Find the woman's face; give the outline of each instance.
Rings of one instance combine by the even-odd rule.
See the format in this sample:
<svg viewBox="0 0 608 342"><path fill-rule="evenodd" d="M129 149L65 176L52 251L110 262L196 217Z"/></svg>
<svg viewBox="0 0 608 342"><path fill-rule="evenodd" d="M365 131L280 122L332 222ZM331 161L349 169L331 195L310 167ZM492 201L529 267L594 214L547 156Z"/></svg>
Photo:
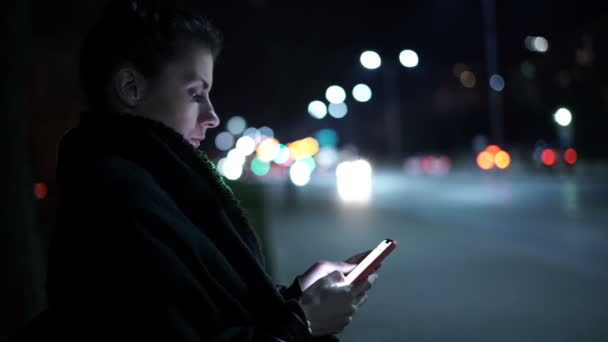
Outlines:
<svg viewBox="0 0 608 342"><path fill-rule="evenodd" d="M134 109L135 114L141 115L163 123L178 132L196 148L200 145L201 141L205 139L207 129L219 126L219 120L210 101L209 95L213 81L213 57L209 50L202 47L185 48L183 53L177 58L165 65L159 76L151 82L147 82L143 99Z"/></svg>

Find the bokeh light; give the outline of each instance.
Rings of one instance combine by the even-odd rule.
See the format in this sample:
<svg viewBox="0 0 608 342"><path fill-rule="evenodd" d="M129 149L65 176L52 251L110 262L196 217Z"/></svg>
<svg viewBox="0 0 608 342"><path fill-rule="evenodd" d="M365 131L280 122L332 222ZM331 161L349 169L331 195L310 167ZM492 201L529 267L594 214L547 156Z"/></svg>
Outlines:
<svg viewBox="0 0 608 342"><path fill-rule="evenodd" d="M399 56L399 60L401 64L405 67L410 68L416 67L417 66L419 62L419 58L416 52L412 50L407 49L400 52Z"/></svg>
<svg viewBox="0 0 608 342"><path fill-rule="evenodd" d="M326 98L330 103L335 104L341 103L345 101L346 97L346 94L345 90L341 87L336 85L331 85L326 91Z"/></svg>
<svg viewBox="0 0 608 342"><path fill-rule="evenodd" d="M280 151L280 145L279 141L273 138L268 138L270 139L266 139L259 144L257 148L257 156L261 161L269 162L275 159L278 155Z"/></svg>
<svg viewBox="0 0 608 342"><path fill-rule="evenodd" d="M331 103L328 109L331 116L337 119L340 119L347 115L348 110L347 105L344 103Z"/></svg>
<svg viewBox="0 0 608 342"><path fill-rule="evenodd" d="M244 118L240 116L234 116L227 121L227 130L234 135L239 135L245 130L246 126L246 122Z"/></svg>
<svg viewBox="0 0 608 342"><path fill-rule="evenodd" d="M576 163L578 159L578 155L577 151L573 148L568 148L564 153L564 159L568 164L572 165Z"/></svg>
<svg viewBox="0 0 608 342"><path fill-rule="evenodd" d="M316 134L316 138L318 142L321 147L336 147L338 143L338 135L336 131L330 128L320 129Z"/></svg>
<svg viewBox="0 0 608 342"><path fill-rule="evenodd" d="M315 157L317 161L318 166L323 169L327 169L332 167L338 163L339 159L339 153L335 148L331 147L322 147L318 153Z"/></svg>
<svg viewBox="0 0 608 342"><path fill-rule="evenodd" d="M554 118L555 122L559 124L561 126L565 127L570 125L572 121L572 115L570 111L566 108L561 107L554 114Z"/></svg>
<svg viewBox="0 0 608 342"><path fill-rule="evenodd" d="M320 119L324 118L327 114L327 107L324 102L316 100L311 102L308 106L308 112L313 118Z"/></svg>
<svg viewBox="0 0 608 342"><path fill-rule="evenodd" d="M247 156L248 156L254 152L256 148L256 143L254 139L249 136L243 136L238 139L236 144L236 148L242 155Z"/></svg>
<svg viewBox="0 0 608 342"><path fill-rule="evenodd" d="M494 157L494 163L498 169L505 169L509 167L511 163L511 158L509 154L505 151L500 150L502 151L497 152Z"/></svg>
<svg viewBox="0 0 608 342"><path fill-rule="evenodd" d="M287 145L290 151L293 158L297 160L306 157L313 156L318 153L319 149L319 143L315 139L311 137L307 137L307 138L290 143Z"/></svg>
<svg viewBox="0 0 608 342"><path fill-rule="evenodd" d="M258 158L254 158L251 162L251 170L254 174L258 176L262 176L266 175L270 171L271 167L270 163L263 161Z"/></svg>
<svg viewBox="0 0 608 342"><path fill-rule="evenodd" d="M489 170L493 168L494 166L494 155L491 153L487 151L483 151L478 154L476 161L479 168L483 170Z"/></svg>
<svg viewBox="0 0 608 342"><path fill-rule="evenodd" d="M217 148L221 151L226 151L230 149L234 146L235 141L234 137L231 133L227 132L221 132L216 136L215 140L215 144Z"/></svg>
<svg viewBox="0 0 608 342"><path fill-rule="evenodd" d="M279 148L279 152L275 158L273 160L275 163L280 164L284 164L288 163L291 159L291 153L289 149L286 145L280 143Z"/></svg>
<svg viewBox="0 0 608 342"><path fill-rule="evenodd" d="M291 165L289 173L290 173L290 178L293 184L297 186L304 186L308 184L311 178L311 172L308 164L304 161L298 160Z"/></svg>
<svg viewBox="0 0 608 342"><path fill-rule="evenodd" d="M34 185L34 194L37 199L41 200L45 199L48 195L48 186L43 182L39 182Z"/></svg>
<svg viewBox="0 0 608 342"><path fill-rule="evenodd" d="M557 160L557 156L556 152L552 149L544 149L541 155L541 159L544 165L551 166L555 164Z"/></svg>
<svg viewBox="0 0 608 342"><path fill-rule="evenodd" d="M226 157L221 159L220 159L217 165L218 170L222 175L231 180L236 180L240 178L243 172L243 166L237 158Z"/></svg>
<svg viewBox="0 0 608 342"><path fill-rule="evenodd" d="M336 167L337 187L338 194L342 201L349 203L366 203L371 199L372 185L372 169L370 163L364 160L360 159L355 161L346 161L341 163Z"/></svg>
<svg viewBox="0 0 608 342"><path fill-rule="evenodd" d="M363 66L364 67L368 69L373 70L379 68L381 65L381 58L379 54L374 51L369 50L364 52L363 52L360 57L360 61Z"/></svg>
<svg viewBox="0 0 608 342"><path fill-rule="evenodd" d="M248 136L252 138L253 138L257 145L261 140L261 134L259 130L257 128L253 127L248 127L250 128L245 129L242 134L244 136Z"/></svg>
<svg viewBox="0 0 608 342"><path fill-rule="evenodd" d="M476 78L474 74L470 71L468 70L464 70L460 75L460 80L462 85L467 88L472 88L475 86L476 82Z"/></svg>
<svg viewBox="0 0 608 342"><path fill-rule="evenodd" d="M504 89L505 85L505 81L504 81L503 77L497 74L493 74L490 78L489 82L492 89L498 92L500 92Z"/></svg>
<svg viewBox="0 0 608 342"><path fill-rule="evenodd" d="M275 136L274 131L272 128L265 126L263 126L259 128L259 132L263 139L264 138L274 138Z"/></svg>
<svg viewBox="0 0 608 342"><path fill-rule="evenodd" d="M227 155L227 160L233 161L238 163L238 164L242 165L244 164L246 160L246 156L243 152L238 149L234 148L229 151Z"/></svg>
<svg viewBox="0 0 608 342"><path fill-rule="evenodd" d="M370 100L372 96L372 92L370 88L370 87L365 84L358 84L353 87L352 94L354 99L359 102L366 102Z"/></svg>

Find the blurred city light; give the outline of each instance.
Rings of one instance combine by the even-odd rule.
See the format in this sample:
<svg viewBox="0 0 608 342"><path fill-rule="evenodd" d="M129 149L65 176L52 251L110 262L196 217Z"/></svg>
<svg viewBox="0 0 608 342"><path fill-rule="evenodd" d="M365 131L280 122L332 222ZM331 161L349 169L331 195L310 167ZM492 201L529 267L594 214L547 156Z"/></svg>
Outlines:
<svg viewBox="0 0 608 342"><path fill-rule="evenodd" d="M499 74L495 74L490 77L490 82L489 80L490 86L495 91L499 92L503 90L505 86L505 82L502 76L498 75Z"/></svg>
<svg viewBox="0 0 608 342"><path fill-rule="evenodd" d="M563 108L560 108L555 112L554 117L555 122L564 127L569 126L572 121L572 116L571 112L567 109L562 107Z"/></svg>
<svg viewBox="0 0 608 342"><path fill-rule="evenodd" d="M258 131L262 137L270 138L274 138L274 132L272 128L265 126L261 127L260 127Z"/></svg>
<svg viewBox="0 0 608 342"><path fill-rule="evenodd" d="M333 167L339 160L339 156L338 152L335 148L331 147L322 147L319 151L317 155L315 156L318 166L323 169L327 169Z"/></svg>
<svg viewBox="0 0 608 342"><path fill-rule="evenodd" d="M368 86L364 84L358 84L353 88L352 93L354 99L360 102L366 102L370 100L372 96L372 92L369 86Z"/></svg>
<svg viewBox="0 0 608 342"><path fill-rule="evenodd" d="M338 140L338 135L336 131L330 128L320 129L316 134L316 138L318 142L321 147L333 147L337 146Z"/></svg>
<svg viewBox="0 0 608 342"><path fill-rule="evenodd" d="M307 138L290 143L287 145L291 152L292 157L297 160L302 158L307 157L313 156L318 153L319 149L319 143L315 139L311 137L307 137Z"/></svg>
<svg viewBox="0 0 608 342"><path fill-rule="evenodd" d="M246 155L241 151L235 148L231 150L230 150L227 155L227 161L233 161L241 165L241 166L245 163L246 159Z"/></svg>
<svg viewBox="0 0 608 342"><path fill-rule="evenodd" d="M460 63L455 63L453 67L453 73L456 78L459 78L460 76L464 71L468 70L468 66L466 64L459 62Z"/></svg>
<svg viewBox="0 0 608 342"><path fill-rule="evenodd" d="M527 49L531 51L544 53L548 50L549 46L549 44L546 38L539 36L529 36L527 37L526 37L524 42Z"/></svg>
<svg viewBox="0 0 608 342"><path fill-rule="evenodd" d="M546 39L543 37L535 37L533 43L535 50L539 52L546 52L548 49L549 45L547 39Z"/></svg>
<svg viewBox="0 0 608 342"><path fill-rule="evenodd" d="M39 182L34 185L34 193L36 198L40 200L41 200L45 199L48 195L48 186L43 182Z"/></svg>
<svg viewBox="0 0 608 342"><path fill-rule="evenodd" d="M246 122L244 118L240 116L234 116L227 121L227 130L235 136L240 134L245 130L246 126Z"/></svg>
<svg viewBox="0 0 608 342"><path fill-rule="evenodd" d="M567 163L571 165L575 164L578 159L578 156L577 151L573 148L568 148L564 153L564 159L566 162Z"/></svg>
<svg viewBox="0 0 608 342"><path fill-rule="evenodd" d="M346 94L345 90L341 87L336 85L331 85L326 91L326 99L332 104L336 104L344 102L346 98Z"/></svg>
<svg viewBox="0 0 608 342"><path fill-rule="evenodd" d="M331 116L337 119L343 118L347 114L348 110L348 109L346 104L342 102L343 103L330 103L328 109Z"/></svg>
<svg viewBox="0 0 608 342"><path fill-rule="evenodd" d="M243 172L243 164L239 162L240 161L235 158L227 158L223 163L221 171L223 175L227 178L231 180L236 180L240 178Z"/></svg>
<svg viewBox="0 0 608 342"><path fill-rule="evenodd" d="M486 151L492 154L493 157L495 155L502 150L498 145L489 145L485 148L485 152Z"/></svg>
<svg viewBox="0 0 608 342"><path fill-rule="evenodd" d="M475 86L476 82L476 78L474 74L470 71L468 70L464 70L460 75L460 80L462 85L467 88L472 88Z"/></svg>
<svg viewBox="0 0 608 342"><path fill-rule="evenodd" d="M541 155L541 159L544 165L551 166L555 164L557 160L557 156L556 152L552 149L544 149Z"/></svg>
<svg viewBox="0 0 608 342"><path fill-rule="evenodd" d="M485 170L489 170L493 168L494 166L494 155L487 151L483 151L478 154L476 161L480 169Z"/></svg>
<svg viewBox="0 0 608 342"><path fill-rule="evenodd" d="M311 173L315 171L316 167L316 162L314 158L310 156L306 157L305 157L297 161L300 161L304 163L308 166Z"/></svg>
<svg viewBox="0 0 608 342"><path fill-rule="evenodd" d="M248 136L254 139L255 142L256 140L256 143L259 143L261 139L261 134L257 128L251 127L246 129L245 129L242 134L244 136Z"/></svg>
<svg viewBox="0 0 608 342"><path fill-rule="evenodd" d="M339 164L336 169L337 185L337 189L339 196L344 202L353 203L367 203L371 197L372 185L372 170L370 164L364 160L360 159L355 161L346 161Z"/></svg>
<svg viewBox="0 0 608 342"><path fill-rule="evenodd" d="M261 142L257 147L257 156L261 161L269 162L275 159L279 155L280 151L280 145L279 141L274 138L268 138Z"/></svg>
<svg viewBox="0 0 608 342"><path fill-rule="evenodd" d="M236 147L235 147L242 155L247 156L248 156L254 152L256 148L256 143L254 139L249 136L242 136L237 140Z"/></svg>
<svg viewBox="0 0 608 342"><path fill-rule="evenodd" d="M308 106L308 113L313 117L317 119L321 119L325 117L327 114L327 107L324 102L316 100L311 102Z"/></svg>
<svg viewBox="0 0 608 342"><path fill-rule="evenodd" d="M415 51L407 49L400 52L399 56L399 60L401 64L405 67L410 68L416 67L418 65L419 61L418 55Z"/></svg>
<svg viewBox="0 0 608 342"><path fill-rule="evenodd" d="M293 183L297 186L304 186L310 182L311 176L311 171L309 165L305 162L301 160L297 160L299 161L294 162L290 168L290 178Z"/></svg>
<svg viewBox="0 0 608 342"><path fill-rule="evenodd" d="M497 152L494 157L494 163L498 169L505 169L509 167L511 163L511 158L509 154L505 151L500 150L502 151Z"/></svg>
<svg viewBox="0 0 608 342"><path fill-rule="evenodd" d="M379 68L381 65L381 58L379 54L374 51L366 51L362 53L360 57L360 61L363 67L367 69L373 70Z"/></svg>
<svg viewBox="0 0 608 342"><path fill-rule="evenodd" d="M279 152L275 158L273 160L275 163L280 164L285 164L290 161L291 157L291 154L289 148L285 145L280 143L279 148Z"/></svg>
<svg viewBox="0 0 608 342"><path fill-rule="evenodd" d="M234 136L231 133L227 132L221 132L216 136L215 140L215 144L218 149L222 151L226 151L232 148L235 142Z"/></svg>
<svg viewBox="0 0 608 342"><path fill-rule="evenodd" d="M262 176L266 175L270 171L271 167L270 163L263 161L258 158L254 158L251 162L251 169L254 174L258 176Z"/></svg>
<svg viewBox="0 0 608 342"><path fill-rule="evenodd" d="M224 175L224 166L227 159L227 157L224 157L219 160L216 167L220 174Z"/></svg>

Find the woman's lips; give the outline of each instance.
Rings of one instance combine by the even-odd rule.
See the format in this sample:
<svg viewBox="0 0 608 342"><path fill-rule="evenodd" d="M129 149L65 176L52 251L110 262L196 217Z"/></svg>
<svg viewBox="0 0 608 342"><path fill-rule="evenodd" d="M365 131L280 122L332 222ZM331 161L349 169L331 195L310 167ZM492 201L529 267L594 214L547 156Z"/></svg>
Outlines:
<svg viewBox="0 0 608 342"><path fill-rule="evenodd" d="M190 140L194 147L197 148L199 147L201 143L204 139L205 138L191 138Z"/></svg>

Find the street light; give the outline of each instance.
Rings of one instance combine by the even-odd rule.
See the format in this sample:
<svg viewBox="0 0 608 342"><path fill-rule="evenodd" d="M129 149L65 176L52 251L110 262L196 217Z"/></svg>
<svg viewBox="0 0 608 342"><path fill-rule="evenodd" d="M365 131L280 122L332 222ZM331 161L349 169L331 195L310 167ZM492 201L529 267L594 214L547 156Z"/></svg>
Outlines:
<svg viewBox="0 0 608 342"><path fill-rule="evenodd" d="M364 52L363 52L360 57L360 61L363 66L367 69L373 70L378 68L380 67L382 63L380 55L377 52L369 50Z"/></svg>
<svg viewBox="0 0 608 342"><path fill-rule="evenodd" d="M419 59L417 54L415 51L407 49L408 50L403 50L399 55L399 59L401 64L405 67L410 68L416 67L418 65Z"/></svg>
<svg viewBox="0 0 608 342"><path fill-rule="evenodd" d="M336 104L344 102L346 98L346 94L345 90L341 87L336 85L329 86L326 92L326 96L327 100L331 103Z"/></svg>
<svg viewBox="0 0 608 342"><path fill-rule="evenodd" d="M554 114L554 119L556 123L563 127L566 127L570 125L572 121L572 115L570 111L566 108L561 107Z"/></svg>
<svg viewBox="0 0 608 342"><path fill-rule="evenodd" d="M354 99L360 102L366 102L370 100L372 96L372 92L370 88L370 87L365 84L358 84L353 88L352 93Z"/></svg>
<svg viewBox="0 0 608 342"><path fill-rule="evenodd" d="M389 60L382 69L382 78L384 94L385 120L387 146L392 157L401 157L402 150L401 127L401 114L399 85L396 67L397 69L396 61ZM419 63L419 58L417 53L409 48L400 52L399 57L399 61L402 66L408 68L415 68ZM375 52L369 50L362 53L361 58L361 64L368 69L378 69L381 65L381 57Z"/></svg>
<svg viewBox="0 0 608 342"><path fill-rule="evenodd" d="M308 111L311 116L317 119L321 119L325 117L327 114L327 108L324 102L316 100L310 103L308 107Z"/></svg>

